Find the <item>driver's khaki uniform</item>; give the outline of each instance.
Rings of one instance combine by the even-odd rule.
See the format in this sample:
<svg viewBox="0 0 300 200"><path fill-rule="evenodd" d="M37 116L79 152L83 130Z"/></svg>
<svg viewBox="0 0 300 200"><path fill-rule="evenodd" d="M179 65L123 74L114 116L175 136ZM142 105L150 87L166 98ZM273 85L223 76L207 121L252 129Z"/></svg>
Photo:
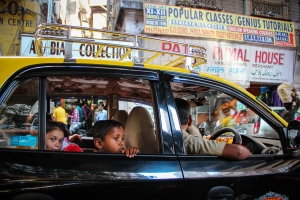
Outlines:
<svg viewBox="0 0 300 200"><path fill-rule="evenodd" d="M184 142L187 153L188 154L208 154L212 155L221 156L224 148L226 144L225 142L217 142L213 140L211 140L203 139L202 137L190 135L189 133L184 130L182 130Z"/></svg>

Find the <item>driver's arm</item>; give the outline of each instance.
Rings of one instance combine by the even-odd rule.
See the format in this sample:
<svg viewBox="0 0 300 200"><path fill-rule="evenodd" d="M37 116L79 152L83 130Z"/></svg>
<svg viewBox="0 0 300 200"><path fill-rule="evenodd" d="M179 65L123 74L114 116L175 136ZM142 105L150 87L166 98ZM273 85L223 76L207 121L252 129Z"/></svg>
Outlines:
<svg viewBox="0 0 300 200"><path fill-rule="evenodd" d="M222 153L222 157L230 159L241 160L245 159L250 155L251 155L250 151L245 147L241 145L235 144L226 144L224 148Z"/></svg>
<svg viewBox="0 0 300 200"><path fill-rule="evenodd" d="M241 145L233 144L227 144L224 142L218 142L214 140L209 140L201 138L203 137L193 136L189 134L184 130L182 130L183 134L184 143L188 154L201 154L212 155L221 156L225 158L236 160L241 160L246 158L250 155L251 155L249 150L245 147Z"/></svg>

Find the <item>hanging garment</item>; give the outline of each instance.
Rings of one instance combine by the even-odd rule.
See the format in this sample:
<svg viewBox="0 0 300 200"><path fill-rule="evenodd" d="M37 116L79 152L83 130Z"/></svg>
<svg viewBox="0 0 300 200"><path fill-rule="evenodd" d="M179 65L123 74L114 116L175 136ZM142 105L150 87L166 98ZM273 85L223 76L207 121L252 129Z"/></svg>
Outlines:
<svg viewBox="0 0 300 200"><path fill-rule="evenodd" d="M278 94L277 90L273 90L272 93L272 95L271 102L273 106L282 107L282 102Z"/></svg>

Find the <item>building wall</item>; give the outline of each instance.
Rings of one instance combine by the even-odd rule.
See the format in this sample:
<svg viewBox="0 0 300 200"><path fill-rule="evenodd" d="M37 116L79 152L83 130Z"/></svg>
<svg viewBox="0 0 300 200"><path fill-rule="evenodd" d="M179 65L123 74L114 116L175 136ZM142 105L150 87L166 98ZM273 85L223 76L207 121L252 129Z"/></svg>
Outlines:
<svg viewBox="0 0 300 200"><path fill-rule="evenodd" d="M224 12L227 12L239 14L244 14L244 5L243 7L244 3L243 0L224 0L226 1L222 1L223 9Z"/></svg>

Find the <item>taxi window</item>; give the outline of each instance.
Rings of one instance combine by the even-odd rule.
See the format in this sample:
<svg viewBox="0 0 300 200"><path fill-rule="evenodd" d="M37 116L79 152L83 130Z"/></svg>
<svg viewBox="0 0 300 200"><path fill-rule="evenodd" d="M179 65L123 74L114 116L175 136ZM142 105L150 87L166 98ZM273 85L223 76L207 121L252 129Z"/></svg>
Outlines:
<svg viewBox="0 0 300 200"><path fill-rule="evenodd" d="M171 86L174 98L179 98L187 100L190 105L190 114L192 118L192 125L186 130L189 134L209 139L212 134L224 127L230 127L236 129L240 134L250 136L278 139L279 137L278 133L254 111L252 110L232 96L226 94L220 91L210 88L187 84L171 82ZM229 132L223 134L222 137L216 139L222 142L232 142L231 137L232 139L233 134Z"/></svg>
<svg viewBox="0 0 300 200"><path fill-rule="evenodd" d="M32 78L20 81L11 92L9 96L1 106L0 109L0 148L32 149L37 149L37 136L38 122L37 118L38 114L38 86L39 88L38 78Z"/></svg>
<svg viewBox="0 0 300 200"><path fill-rule="evenodd" d="M98 151L93 142L93 137L96 133L95 125L99 121L112 119L122 124L125 129L124 133L125 137L124 141L126 147L131 146L139 148L140 154L159 153L159 139L158 130L155 126L155 116L153 110L152 88L150 82L146 80L127 78L92 77L60 76L50 76L46 78L47 87L46 94L51 103L48 110L54 110L51 114L57 122L59 117L58 110L66 112L66 118L61 119L66 126L72 136L77 134L82 136L82 142L75 138L72 142L77 144L85 152ZM75 117L77 112L82 113L82 117ZM144 140L138 140L139 136L145 138Z"/></svg>

